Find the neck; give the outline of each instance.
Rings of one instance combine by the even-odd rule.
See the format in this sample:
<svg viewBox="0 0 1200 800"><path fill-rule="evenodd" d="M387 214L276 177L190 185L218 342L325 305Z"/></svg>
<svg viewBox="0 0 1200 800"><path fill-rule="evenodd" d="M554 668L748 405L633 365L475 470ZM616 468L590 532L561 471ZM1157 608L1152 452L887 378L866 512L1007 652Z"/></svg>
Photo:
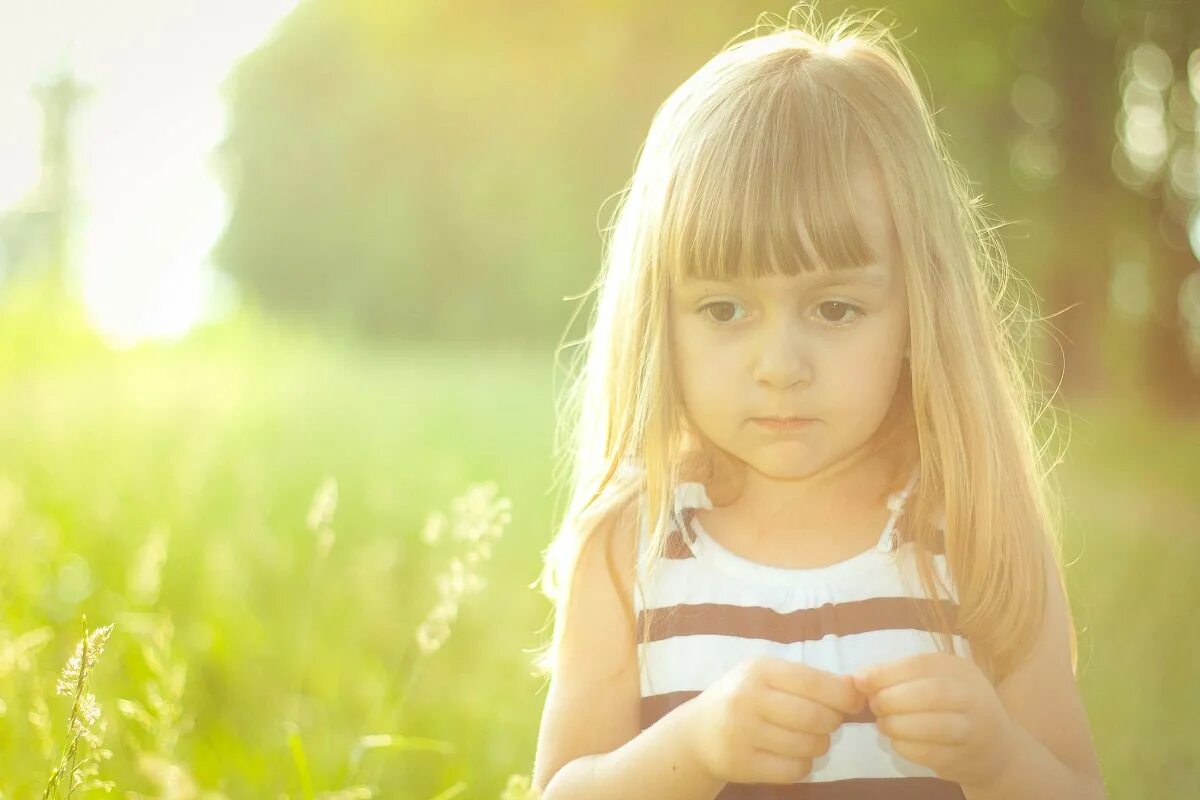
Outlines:
<svg viewBox="0 0 1200 800"><path fill-rule="evenodd" d="M794 538L817 534L844 526L848 516L866 515L874 517L880 514L890 493L903 488L909 477L908 473L900 474L904 461L895 449L879 450L870 442L842 459L801 477L780 478L763 474L748 464L739 464L731 486L725 488L728 505L747 521L751 529L768 536L778 534Z"/></svg>

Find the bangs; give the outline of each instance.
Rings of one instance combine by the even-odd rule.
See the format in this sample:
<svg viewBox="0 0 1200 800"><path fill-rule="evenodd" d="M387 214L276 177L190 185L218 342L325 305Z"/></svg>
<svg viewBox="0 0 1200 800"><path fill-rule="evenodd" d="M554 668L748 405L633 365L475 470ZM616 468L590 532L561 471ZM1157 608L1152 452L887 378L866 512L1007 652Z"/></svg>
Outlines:
<svg viewBox="0 0 1200 800"><path fill-rule="evenodd" d="M688 279L733 280L815 272L864 266L880 260L855 213L852 170L869 168L874 160L856 123L842 99L793 70L783 69L756 79L710 112L707 124L692 121L692 147L685 147L664 202L660 242L671 281L676 285Z"/></svg>

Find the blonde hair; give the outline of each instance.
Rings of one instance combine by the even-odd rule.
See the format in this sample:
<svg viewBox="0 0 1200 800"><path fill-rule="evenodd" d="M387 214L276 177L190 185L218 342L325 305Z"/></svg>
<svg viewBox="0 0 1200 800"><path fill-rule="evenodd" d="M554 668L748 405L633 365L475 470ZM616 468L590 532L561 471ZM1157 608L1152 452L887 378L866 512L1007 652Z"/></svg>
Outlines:
<svg viewBox="0 0 1200 800"><path fill-rule="evenodd" d="M669 290L686 275L728 278L806 272L868 262L873 254L854 211L850 172L863 164L875 168L894 222L909 307L911 356L884 439L901 443L921 478L905 507L905 533L918 543L917 570L928 597L943 597L931 554L933 539L943 529L947 564L958 594L957 621L949 621L939 603L928 604L941 649L950 652L952 627L985 656L987 676L997 684L1025 657L1041 627L1049 569L1066 593L1051 505L1051 467L1034 430L1050 402L1039 402L1028 335L1037 319L1008 291L1016 277L963 172L949 156L897 40L873 19L845 13L824 27L802 6L783 19L765 14L678 87L656 112L616 215L594 290L599 293L586 342L559 414L568 424L562 457L570 465L569 500L558 532L544 554L541 589L557 606L554 634L535 663L543 674L552 671L580 549L591 534L635 504L648 533L645 567L652 569L664 555L676 483L713 476L720 455L687 425L670 357ZM1071 625L1071 662L1075 670L1077 649Z"/></svg>

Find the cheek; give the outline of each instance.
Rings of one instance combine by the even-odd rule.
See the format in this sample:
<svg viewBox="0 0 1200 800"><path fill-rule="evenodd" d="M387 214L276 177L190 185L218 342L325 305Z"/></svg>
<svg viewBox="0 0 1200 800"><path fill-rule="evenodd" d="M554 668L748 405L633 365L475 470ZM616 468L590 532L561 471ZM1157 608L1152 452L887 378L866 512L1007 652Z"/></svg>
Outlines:
<svg viewBox="0 0 1200 800"><path fill-rule="evenodd" d="M899 355L877 346L859 348L852 352L841 353L824 364L825 375L832 379L825 382L837 401L836 406L848 410L859 416L877 416L889 407L899 384L899 377L902 364Z"/></svg>
<svg viewBox="0 0 1200 800"><path fill-rule="evenodd" d="M718 346L697 327L694 321L689 320L678 324L676 328L677 334L672 345L672 355L681 382L696 386L713 383L718 375L725 370L723 348Z"/></svg>
<svg viewBox="0 0 1200 800"><path fill-rule="evenodd" d="M732 407L736 406L737 384L733 377L736 367L722 350L702 343L683 341L674 347L675 371L683 401L689 412L698 421L715 421Z"/></svg>
<svg viewBox="0 0 1200 800"><path fill-rule="evenodd" d="M689 408L693 410L721 405L720 400L728 391L730 380L720 380L721 371L717 369L712 359L692 358L680 362L677 370L682 394Z"/></svg>

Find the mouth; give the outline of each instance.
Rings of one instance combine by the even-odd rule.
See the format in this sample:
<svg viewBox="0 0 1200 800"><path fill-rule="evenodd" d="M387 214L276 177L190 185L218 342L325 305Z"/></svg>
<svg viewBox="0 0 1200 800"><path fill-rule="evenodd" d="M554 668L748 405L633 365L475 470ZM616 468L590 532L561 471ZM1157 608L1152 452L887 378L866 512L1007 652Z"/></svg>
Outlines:
<svg viewBox="0 0 1200 800"><path fill-rule="evenodd" d="M798 429L806 426L816 420L807 418L791 417L766 417L762 418L752 418L753 422L768 429L777 431Z"/></svg>

